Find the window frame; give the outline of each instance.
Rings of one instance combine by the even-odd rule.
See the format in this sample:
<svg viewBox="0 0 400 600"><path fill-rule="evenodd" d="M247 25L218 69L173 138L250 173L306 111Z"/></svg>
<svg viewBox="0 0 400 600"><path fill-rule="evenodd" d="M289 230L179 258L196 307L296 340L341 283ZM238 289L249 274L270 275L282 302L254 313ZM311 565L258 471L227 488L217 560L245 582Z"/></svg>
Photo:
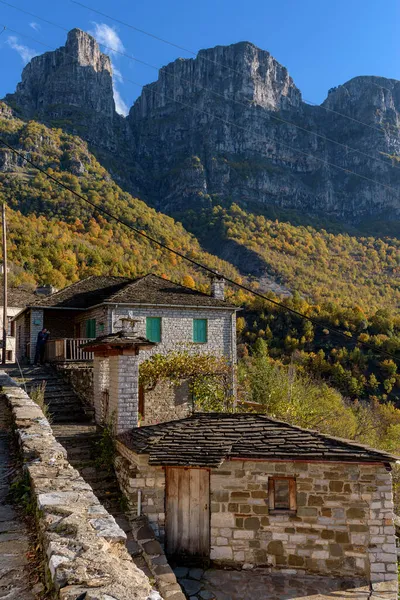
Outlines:
<svg viewBox="0 0 400 600"><path fill-rule="evenodd" d="M208 319L206 318L193 318L192 331L192 342L198 344L204 344L208 343ZM205 322L205 339L203 340L199 340L195 339L195 323L197 323L198 322Z"/></svg>
<svg viewBox="0 0 400 600"><path fill-rule="evenodd" d="M162 341L162 317L156 316L147 316L146 319L146 338L150 341L156 343L161 343ZM149 334L149 326L150 320L153 320L154 323L156 319L159 324L159 339L151 339L150 335Z"/></svg>
<svg viewBox="0 0 400 600"><path fill-rule="evenodd" d="M297 510L296 489L296 478L288 476L273 476L268 478L268 498L269 514L280 514L284 513L295 514ZM289 503L288 507L282 508L275 508L275 480L288 480L289 484Z"/></svg>

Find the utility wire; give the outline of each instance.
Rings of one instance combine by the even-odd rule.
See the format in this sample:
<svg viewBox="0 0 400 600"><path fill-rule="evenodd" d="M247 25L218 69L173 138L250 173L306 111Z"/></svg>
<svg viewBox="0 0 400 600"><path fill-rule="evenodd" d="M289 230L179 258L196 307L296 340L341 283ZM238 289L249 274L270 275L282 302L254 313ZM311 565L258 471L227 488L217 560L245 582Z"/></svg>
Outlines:
<svg viewBox="0 0 400 600"><path fill-rule="evenodd" d="M221 66L235 73L242 75L242 73L230 66L225 64L200 55L196 52L183 46L177 44L143 29L136 27L131 24L111 16L105 13L87 5L77 0L71 0L69 1L88 10L98 14L111 20L163 43L184 51L194 56L198 56L199 59L209 62L215 65ZM302 99L307 103L338 115L377 131L380 133L385 133L384 129L369 124L319 104L314 103L306 99ZM400 129L398 126L396 129Z"/></svg>
<svg viewBox="0 0 400 600"><path fill-rule="evenodd" d="M326 324L322 324L317 320L266 296L256 291L249 287L235 281L180 252L170 247L115 215L106 209L77 192L49 173L21 152L8 143L4 139L0 138L0 143L25 161L55 183L95 209L109 218L122 225L163 249L177 256L199 268L215 276L223 277L225 281L236 287L245 291L297 316L302 319L310 321L317 327L322 328L326 328L330 331L345 338L349 341L365 346L374 352L393 359L400 364L400 358L394 354L378 348L367 342L359 340L353 336L341 330Z"/></svg>
<svg viewBox="0 0 400 600"><path fill-rule="evenodd" d="M348 152L357 153L367 158L381 163L390 168L400 169L400 167L387 160L369 154L363 151L328 137L313 130L299 125L281 117L278 117L271 112L266 115L261 114L264 121L269 122L270 119L293 127L299 130L315 137L343 148ZM244 107L249 108L250 104L225 95L181 77L163 68L163 75L174 79L189 85L194 85L200 90L211 94L222 99ZM127 53L108 46L103 43L99 43L100 46L113 53L117 54L144 66L154 69L158 72L161 68L146 61L137 58ZM61 25L43 18L36 14L16 6L4 0L0 0L1 3L62 30L68 32L68 29ZM32 37L14 31L14 33L29 38L33 41ZM236 73L244 74L238 71L233 71Z"/></svg>
<svg viewBox="0 0 400 600"><path fill-rule="evenodd" d="M349 175L352 175L374 184L385 188L392 192L399 197L400 191L389 185L356 172L332 162L309 153L303 150L294 147L282 141L255 133L248 128L200 108L199 108L153 89L149 90L140 83L125 77L124 80L133 84L141 88L144 94L155 94L169 100L198 113L203 114L211 118L219 121L226 125L236 128L251 134L253 138L257 138L262 142L280 145L324 165L335 168ZM34 40L38 43L50 48L52 47L38 40ZM75 60L77 60L76 57L68 53L65 53ZM21 35L15 30L8 28L8 30ZM24 35L31 40L35 39L30 36Z"/></svg>

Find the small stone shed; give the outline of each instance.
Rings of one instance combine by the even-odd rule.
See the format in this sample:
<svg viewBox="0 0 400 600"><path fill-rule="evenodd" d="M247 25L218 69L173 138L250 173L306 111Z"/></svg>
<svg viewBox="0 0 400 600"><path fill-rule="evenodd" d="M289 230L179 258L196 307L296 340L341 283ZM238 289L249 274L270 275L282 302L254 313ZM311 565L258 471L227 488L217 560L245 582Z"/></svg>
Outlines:
<svg viewBox="0 0 400 600"><path fill-rule="evenodd" d="M181 420L133 429L119 436L117 443L119 455L116 465L120 482L135 510L140 496L140 510L146 514L170 556L201 557L226 565L242 567L245 563L293 572L358 577L390 589L396 589L397 561L393 515L391 466L397 457L353 443L297 427L257 414L234 414L200 413Z"/></svg>

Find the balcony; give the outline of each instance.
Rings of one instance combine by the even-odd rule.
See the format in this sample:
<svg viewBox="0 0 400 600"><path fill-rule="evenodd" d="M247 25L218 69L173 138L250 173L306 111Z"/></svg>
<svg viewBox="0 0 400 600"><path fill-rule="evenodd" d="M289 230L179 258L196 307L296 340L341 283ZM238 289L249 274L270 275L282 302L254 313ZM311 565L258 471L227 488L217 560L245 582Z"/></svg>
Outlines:
<svg viewBox="0 0 400 600"><path fill-rule="evenodd" d="M93 360L93 353L89 352L85 352L79 347L91 340L88 338L64 338L62 339L51 339L47 342L46 346L45 361L50 363L59 362L66 362L89 361Z"/></svg>

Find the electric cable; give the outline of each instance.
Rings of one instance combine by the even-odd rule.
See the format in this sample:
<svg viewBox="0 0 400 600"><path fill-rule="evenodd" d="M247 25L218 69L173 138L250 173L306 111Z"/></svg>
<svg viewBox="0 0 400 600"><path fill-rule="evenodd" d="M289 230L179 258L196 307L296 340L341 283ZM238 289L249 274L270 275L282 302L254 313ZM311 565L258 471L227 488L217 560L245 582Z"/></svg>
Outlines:
<svg viewBox="0 0 400 600"><path fill-rule="evenodd" d="M378 348L367 342L356 339L353 335L349 334L335 327L321 323L316 319L300 312L266 296L247 286L235 281L180 252L170 247L115 215L111 212L77 192L42 168L20 151L0 137L0 143L25 161L55 183L95 209L109 218L126 227L156 245L201 269L215 276L224 278L226 282L253 295L262 299L304 320L311 321L317 328L324 328L353 342L364 346L376 353L393 359L400 364L400 358L394 354Z"/></svg>

